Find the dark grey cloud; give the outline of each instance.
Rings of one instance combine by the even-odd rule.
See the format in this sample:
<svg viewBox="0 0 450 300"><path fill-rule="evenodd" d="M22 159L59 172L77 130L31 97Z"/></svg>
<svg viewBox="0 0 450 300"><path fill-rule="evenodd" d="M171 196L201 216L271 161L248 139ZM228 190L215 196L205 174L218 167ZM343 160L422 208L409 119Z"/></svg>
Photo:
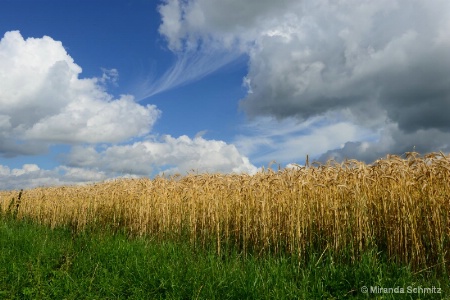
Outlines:
<svg viewBox="0 0 450 300"><path fill-rule="evenodd" d="M379 140L370 142L352 141L347 143L341 148L330 150L320 156L317 161L325 162L330 159L334 159L340 162L346 159L356 158L367 163L371 163L378 159L386 156L387 153L392 154L401 155L407 152L415 151L422 154L429 152L434 152L441 151L445 153L450 152L450 132L443 132L437 129L418 130L407 134L396 126L391 124L384 129Z"/></svg>
<svg viewBox="0 0 450 300"><path fill-rule="evenodd" d="M251 116L270 115L280 118L295 116L303 120L330 111L349 108L364 127L366 120L379 119L379 115L384 112L389 120L399 124L400 128L407 132L429 128L448 129L450 121L442 111L448 111L450 103L450 44L448 40L440 40L441 33L448 28L448 23L441 24L443 18L450 17L449 12L438 12L432 7L436 4L432 1L428 4L417 2L403 2L387 11L381 4L365 15L369 23L362 31L354 21L341 21L338 15L347 13L348 20L360 10L344 6L309 12L299 16L299 26L273 36L265 36L258 40L259 47L251 53L248 80L251 91L241 103L241 108ZM360 108L367 104L377 111L377 115L373 114L373 110L365 112ZM321 23L326 16L328 21Z"/></svg>
<svg viewBox="0 0 450 300"><path fill-rule="evenodd" d="M22 155L37 155L46 153L48 150L48 145L39 142L21 141L21 142L7 138L0 137L0 156L9 158L10 157L14 157Z"/></svg>
<svg viewBox="0 0 450 300"><path fill-rule="evenodd" d="M259 1L219 1L191 0L186 1L168 0L165 7L177 8L178 17L162 24L161 32L169 40L169 45L208 44L222 44L225 49L233 45L248 54L248 75L243 80L249 92L240 102L239 106L252 121L262 117L272 117L278 120L295 118L300 122L333 114L339 114L357 127L356 132L367 130L380 134L377 142L372 139L349 140L343 147L336 150L330 149L322 158L330 154L349 155L367 160L389 152L410 151L413 146L424 151L448 148L448 134L450 126L450 45L450 2L445 0L422 1L418 0L341 1L321 0L285 1L277 7L265 2L259 7ZM239 12L227 21L222 12ZM188 16L202 16L195 19Z"/></svg>
<svg viewBox="0 0 450 300"><path fill-rule="evenodd" d="M385 74L384 78L379 80L379 86L382 91L379 97L380 106L387 110L387 115L391 121L398 123L399 128L409 133L422 129L428 129L435 128L445 131L450 129L450 118L447 116L450 111L450 55L450 46L445 54L442 51L430 52L428 56L422 60L412 61L408 67L397 73L393 72Z"/></svg>

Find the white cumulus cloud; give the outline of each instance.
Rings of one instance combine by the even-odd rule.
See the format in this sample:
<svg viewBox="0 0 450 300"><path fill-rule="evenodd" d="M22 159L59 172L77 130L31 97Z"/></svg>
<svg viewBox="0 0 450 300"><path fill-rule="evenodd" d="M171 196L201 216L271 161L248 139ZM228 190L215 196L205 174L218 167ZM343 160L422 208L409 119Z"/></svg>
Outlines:
<svg viewBox="0 0 450 300"><path fill-rule="evenodd" d="M63 47L62 43L47 36L40 38L25 38L17 31L6 32L0 43L0 154L5 155L41 153L48 143L84 143L119 142L149 133L161 112L153 105L143 106L135 102L133 96L124 95L116 99L104 90L104 84L108 79L114 83L118 75L117 70L104 70L104 75L100 78L79 78L82 70L73 60Z"/></svg>
<svg viewBox="0 0 450 300"><path fill-rule="evenodd" d="M15 168L11 169L6 166L0 165L0 190L25 189L46 186L53 186L79 184L96 182L108 179L106 172L92 170L88 170L80 168L72 168L64 166L60 166L50 170L41 169L37 164L25 164L20 168Z"/></svg>
<svg viewBox="0 0 450 300"><path fill-rule="evenodd" d="M74 167L104 170L111 173L122 174L131 174L141 176L148 176L156 172L168 174L178 173L185 174L193 170L198 172L247 173L255 173L257 169L250 163L249 159L241 154L234 145L214 140L207 140L199 136L192 139L187 136L174 137L167 135L160 139L153 139L134 143L130 145L117 145L98 150L93 147L74 147L72 151L66 158L67 165Z"/></svg>
<svg viewBox="0 0 450 300"><path fill-rule="evenodd" d="M132 95L113 96L106 91L108 84L117 85L119 73L116 69L102 69L103 75L97 78L81 78L82 68L77 65L64 48L62 43L47 36L40 38L23 38L19 31L9 31L0 41L0 155L5 158L23 155L36 155L48 153L49 147L62 144L69 145L70 151L67 155L59 154L61 165L52 169L47 169L36 164L25 164L20 168L12 168L0 164L0 189L15 189L42 186L72 184L99 181L122 176L149 176L161 173L170 174L194 171L205 172L240 172L252 173L256 172L256 167L232 145L221 141L204 139L201 133L192 139L186 136L174 137L167 135L160 139L155 138L150 134L153 125L162 113L153 105L140 106ZM169 86L182 83L178 77L181 70L194 61L194 57L189 57L187 61L174 69L170 70L163 79ZM198 72L190 75L195 78L204 74L209 68L204 60ZM166 88L163 84L160 88Z"/></svg>

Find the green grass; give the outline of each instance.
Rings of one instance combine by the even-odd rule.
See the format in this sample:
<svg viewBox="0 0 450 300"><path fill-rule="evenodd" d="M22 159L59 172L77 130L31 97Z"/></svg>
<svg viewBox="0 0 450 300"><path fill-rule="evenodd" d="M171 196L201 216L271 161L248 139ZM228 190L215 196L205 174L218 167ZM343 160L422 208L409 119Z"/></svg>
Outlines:
<svg viewBox="0 0 450 300"><path fill-rule="evenodd" d="M73 235L68 228L51 229L25 221L18 221L11 217L2 216L0 220L0 299L353 299L450 299L449 277L438 273L433 268L414 274L408 267L389 263L383 254L374 250L365 253L361 259L353 263L336 257L327 251L319 251L310 255L309 261L300 263L294 258L266 256L262 257L251 256L243 257L231 249L227 255L217 256L214 250L195 250L186 242L155 241L148 238L128 238L125 234L96 230ZM405 287L405 294L362 294L361 286ZM442 287L442 294L407 294L407 286L416 287Z"/></svg>

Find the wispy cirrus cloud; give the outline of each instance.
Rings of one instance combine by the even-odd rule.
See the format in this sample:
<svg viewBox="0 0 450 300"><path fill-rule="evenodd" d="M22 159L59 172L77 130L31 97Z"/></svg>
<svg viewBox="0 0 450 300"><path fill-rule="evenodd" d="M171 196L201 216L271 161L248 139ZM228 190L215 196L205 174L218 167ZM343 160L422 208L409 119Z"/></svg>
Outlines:
<svg viewBox="0 0 450 300"><path fill-rule="evenodd" d="M241 57L243 53L233 50L228 50L209 48L203 48L196 50L176 51L174 54L175 59L173 65L166 71L162 75L155 79L155 74L148 75L147 78L139 80L134 89L137 100L142 100L158 94L193 82L199 80L208 75L235 61Z"/></svg>

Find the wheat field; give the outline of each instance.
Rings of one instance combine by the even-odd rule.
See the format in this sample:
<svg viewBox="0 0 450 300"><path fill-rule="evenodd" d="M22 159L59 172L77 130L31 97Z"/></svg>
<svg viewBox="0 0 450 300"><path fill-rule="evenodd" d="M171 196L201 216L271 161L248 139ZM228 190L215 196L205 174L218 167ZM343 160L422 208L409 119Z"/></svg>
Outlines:
<svg viewBox="0 0 450 300"><path fill-rule="evenodd" d="M321 251L347 251L353 259L357 259L362 252L375 246L396 262L409 263L415 268L425 268L437 265L448 266L450 243L450 156L442 153L432 153L421 156L417 153L411 152L402 157L390 155L369 165L350 159L340 164L330 160L327 164L315 164L275 170L269 168L254 175L218 174L189 174L185 176L159 177L152 179L123 179L82 186L49 187L18 191L0 191L0 211L5 214L10 213L19 219L27 218L52 227L69 226L77 233L90 226L102 226L124 230L132 235L152 237L156 239L175 238L187 238L196 247L214 246L219 255L232 244L245 254L284 253L297 256L301 259L306 258L310 249Z"/></svg>

